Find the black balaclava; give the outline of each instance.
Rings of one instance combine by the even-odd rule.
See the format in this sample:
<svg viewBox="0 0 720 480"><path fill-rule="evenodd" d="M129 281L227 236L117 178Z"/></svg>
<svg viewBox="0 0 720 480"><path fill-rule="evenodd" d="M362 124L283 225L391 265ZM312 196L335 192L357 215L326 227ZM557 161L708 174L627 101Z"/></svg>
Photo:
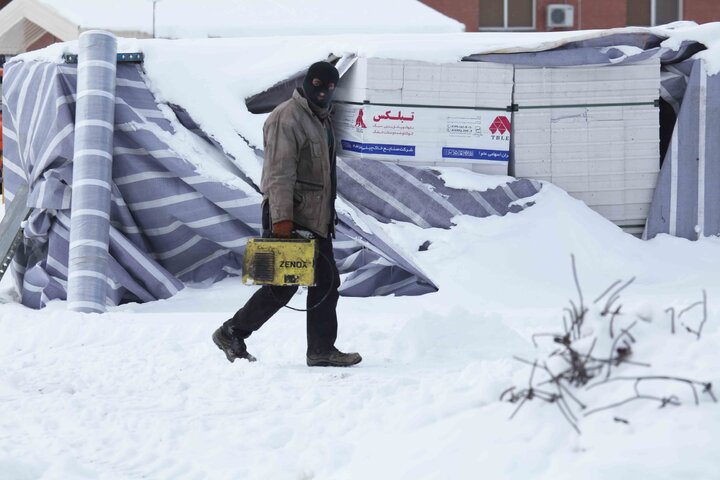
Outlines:
<svg viewBox="0 0 720 480"><path fill-rule="evenodd" d="M303 90L308 101L318 107L324 109L328 108L335 90L328 89L328 85L332 83L336 85L339 79L339 74L336 68L331 64L322 60L311 65L305 77L303 84ZM321 85L316 87L311 83L314 78L321 80ZM325 95L323 99L319 99L318 95L323 92Z"/></svg>

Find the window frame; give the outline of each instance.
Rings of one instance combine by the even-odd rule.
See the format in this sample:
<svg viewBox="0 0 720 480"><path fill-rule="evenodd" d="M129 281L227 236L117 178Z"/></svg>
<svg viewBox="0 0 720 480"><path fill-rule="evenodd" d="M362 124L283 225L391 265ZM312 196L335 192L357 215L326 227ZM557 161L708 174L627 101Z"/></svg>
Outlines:
<svg viewBox="0 0 720 480"><path fill-rule="evenodd" d="M653 27L657 26L657 0L651 0L651 16L650 21L651 25L649 26ZM678 15L678 19L674 21L679 21L683 20L683 9L684 5L683 4L684 0L677 0Z"/></svg>
<svg viewBox="0 0 720 480"><path fill-rule="evenodd" d="M478 27L478 31L492 32L505 31L533 31L537 30L537 0L531 0L532 4L532 25L525 27L508 27L508 6L509 0L503 0L503 26L491 27Z"/></svg>

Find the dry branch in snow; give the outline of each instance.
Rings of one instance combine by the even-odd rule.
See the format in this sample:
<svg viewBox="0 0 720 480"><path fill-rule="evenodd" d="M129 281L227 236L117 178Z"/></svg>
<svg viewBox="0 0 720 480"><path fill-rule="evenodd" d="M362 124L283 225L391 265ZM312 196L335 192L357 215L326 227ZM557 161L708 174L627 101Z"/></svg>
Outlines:
<svg viewBox="0 0 720 480"><path fill-rule="evenodd" d="M700 404L701 395L706 395L714 402L718 402L710 383L676 376L662 375L622 376L617 373L623 365L632 365L650 368L651 364L633 360L633 345L638 341L633 331L639 321L651 322L650 318L639 316L627 326L618 328L615 320L623 316L620 293L633 283L635 276L624 282L620 280L615 281L594 300L593 305L598 305L598 317L608 319L607 339L601 333L585 331L589 308L584 305L584 297L578 276L574 254L571 259L573 275L578 297L577 303L571 299L563 311L563 330L559 332L540 332L531 336L533 344L538 347L537 339L550 338L559 346L542 361L513 357L531 367L527 387L511 387L502 392L500 399L517 405L511 415L511 420L530 400L539 400L549 404L555 404L568 423L579 433L579 412L584 417L600 412L614 409L626 404L640 400L656 402L660 408L681 405L680 397L672 394L662 396L641 391L641 385L652 382L683 383L692 391L695 406ZM613 383L634 381L632 395L624 399L604 405L589 407L590 402L580 400L581 394ZM690 305L677 313L673 307L664 311L671 314L671 334L675 334L675 322L680 322L683 316L697 307L702 306L702 317L695 329L685 323L681 323L688 332L700 339L707 319L707 294L703 289L703 299ZM606 356L595 356L596 345L610 339L610 347ZM553 371L547 362L558 359L562 360L562 367ZM613 417L615 422L630 423L626 418Z"/></svg>

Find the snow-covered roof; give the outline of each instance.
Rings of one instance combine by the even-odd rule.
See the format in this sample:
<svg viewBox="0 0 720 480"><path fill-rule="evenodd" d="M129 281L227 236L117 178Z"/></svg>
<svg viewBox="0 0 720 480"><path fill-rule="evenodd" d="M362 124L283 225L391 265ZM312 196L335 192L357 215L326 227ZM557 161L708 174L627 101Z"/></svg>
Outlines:
<svg viewBox="0 0 720 480"><path fill-rule="evenodd" d="M156 36L167 38L256 36L302 34L445 32L463 31L463 25L416 0L364 0L360 2L353 0L203 0L158 0L155 5ZM40 0L79 25L82 29L99 28L114 30L152 32L153 0Z"/></svg>
<svg viewBox="0 0 720 480"><path fill-rule="evenodd" d="M478 33L383 35L360 35L285 37L255 37L228 39L137 40L120 38L118 48L122 52L142 51L145 56L144 68L158 101L182 105L205 132L217 139L239 159L247 153L249 173L256 167L254 155L237 133L254 146L262 145L262 124L265 117L248 112L245 99L266 90L275 84L303 70L315 61L334 55L405 59L441 63L455 62L468 55L479 53L521 52L550 50L566 43L619 34L636 33L655 34L666 39L661 45L676 49L685 40L702 41L709 49L698 54L707 59L707 73L720 73L720 23L700 25L685 21L671 26L647 28L637 27L607 30L536 33ZM21 55L18 60L42 60L61 62L63 53L77 53L77 42L68 42ZM192 69L187 68L188 59L192 59Z"/></svg>
<svg viewBox="0 0 720 480"><path fill-rule="evenodd" d="M140 38L153 36L153 27L157 38L190 38L375 33L438 33L463 32L464 25L415 0L364 0L360 2L349 0L157 0L15 0L0 12L0 49L7 50L6 44L18 49L24 42L27 46L46 31L63 40L73 40L81 31L92 29L105 29L120 35Z"/></svg>

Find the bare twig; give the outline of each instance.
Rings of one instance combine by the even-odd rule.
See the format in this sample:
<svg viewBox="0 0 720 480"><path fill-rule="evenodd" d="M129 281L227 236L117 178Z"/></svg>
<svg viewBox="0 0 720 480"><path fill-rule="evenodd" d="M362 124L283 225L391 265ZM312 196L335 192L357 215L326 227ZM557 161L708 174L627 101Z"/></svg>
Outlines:
<svg viewBox="0 0 720 480"><path fill-rule="evenodd" d="M632 332L638 321L651 322L651 317L640 315L625 328L621 328L617 334L615 320L622 315L623 304L619 302L621 292L634 282L635 276L624 282L618 280L611 284L593 303L605 302L601 313L603 317L609 315L609 336L613 341L607 358L592 356L598 341L598 335L593 336L589 349L580 348L578 341L583 338L584 323L589 310L585 305L574 255L571 255L573 277L579 300L569 299L569 306L563 309L562 321L564 333L540 332L532 335L532 342L537 347L539 337L550 337L557 346L546 358L559 357L567 364L560 372L553 372L545 361L532 361L517 357L515 359L531 367L527 387L519 390L512 386L501 393L500 399L517 405L509 418L513 419L527 402L533 400L556 404L559 411L576 432L580 433L578 411L584 410L583 417L618 407L637 400L649 400L659 403L659 408L680 405L680 399L675 395L657 396L641 392L642 383L650 381L666 381L685 383L691 391L696 405L700 403L700 390L711 398L713 402L718 402L710 382L702 382L681 377L658 375L636 376L612 376L616 367L624 364L650 367L649 363L630 360L636 339ZM588 410L588 405L580 399L573 387L585 386L585 392L611 382L632 381L633 396L617 402ZM671 315L671 333L675 333L676 317L679 322L682 316L699 305L703 305L703 316L696 331L684 324L685 328L700 339L704 325L707 320L707 294L703 289L703 300L690 305L676 314L675 308L666 309ZM613 421L629 424L628 420L615 416ZM605 372L604 379L590 384L593 379L601 377ZM544 373L538 375L538 366ZM545 387L551 385L555 388Z"/></svg>
<svg viewBox="0 0 720 480"><path fill-rule="evenodd" d="M563 310L563 311L568 313L570 323L565 329L567 334L571 333L571 332L574 327L576 320L576 316L575 311L567 307L566 306Z"/></svg>
<svg viewBox="0 0 720 480"><path fill-rule="evenodd" d="M707 294L705 289L703 289L703 318L701 322L697 332L697 336L698 340L700 340L702 332L703 327L707 320Z"/></svg>
<svg viewBox="0 0 720 480"><path fill-rule="evenodd" d="M586 365L591 357L592 353L593 352L597 342L597 337L594 337L591 346L586 355L584 362Z"/></svg>
<svg viewBox="0 0 720 480"><path fill-rule="evenodd" d="M528 388L531 389L533 388L533 382L534 376L537 366L537 360L533 362L532 370L531 371L529 380L528 384Z"/></svg>
<svg viewBox="0 0 720 480"><path fill-rule="evenodd" d="M635 281L635 277L632 277L626 282L615 290L611 294L602 310L601 315L605 316L609 313L615 301L619 298L619 294L631 284Z"/></svg>
<svg viewBox="0 0 720 480"><path fill-rule="evenodd" d="M584 318L584 314L585 312L582 308L582 304L579 309L571 299L570 301L571 306L573 314L571 318L572 319L571 326L571 330L575 339L580 338L581 332L581 328Z"/></svg>
<svg viewBox="0 0 720 480"><path fill-rule="evenodd" d="M639 366L649 368L652 366L650 363L642 362L627 359L623 359L623 363L625 364Z"/></svg>
<svg viewBox="0 0 720 480"><path fill-rule="evenodd" d="M601 407L590 410L584 413L584 417L603 411L618 407L636 400L652 400L661 402L660 409L668 405L679 406L680 404L679 400L674 396L668 397L658 397L646 395L641 395L639 396L634 396L624 400Z"/></svg>
<svg viewBox="0 0 720 480"><path fill-rule="evenodd" d="M518 412L526 402L529 398L530 397L526 397L522 399L522 400L513 412L509 418L509 419L513 419Z"/></svg>
<svg viewBox="0 0 720 480"><path fill-rule="evenodd" d="M606 379L610 377L613 361L614 359L616 365L619 365L625 358L631 354L631 350L628 344L626 349L618 349L617 345L620 339L622 339L624 335L629 337L630 339L634 341L634 339L629 332L632 328L636 325L637 321L634 321L631 325L624 329L622 329L620 334L613 342L611 348L610 354L607 363L608 367L606 375ZM613 357L617 350L618 355L617 357Z"/></svg>
<svg viewBox="0 0 720 480"><path fill-rule="evenodd" d="M508 393L511 397L511 400L513 396L513 390L514 392L515 388L514 386L508 388L502 392L499 398L500 401L503 401ZM515 403L510 400L509 400L510 402Z"/></svg>
<svg viewBox="0 0 720 480"><path fill-rule="evenodd" d="M678 319L679 321L682 316L682 315L696 307L702 305L704 301L698 301L681 310L678 314Z"/></svg>
<svg viewBox="0 0 720 480"><path fill-rule="evenodd" d="M581 432L575 421L572 420L568 414L563 408L560 402L557 402L558 407L561 412L568 422L578 434L581 434Z"/></svg>
<svg viewBox="0 0 720 480"><path fill-rule="evenodd" d="M531 339L535 347L538 347L536 340L537 337L549 337L560 338L563 336L555 333L536 333L531 336Z"/></svg>
<svg viewBox="0 0 720 480"><path fill-rule="evenodd" d="M609 324L610 338L614 338L614 321L616 316L620 315L621 307L622 309L622 304L617 307L617 309L613 312L612 313L611 318Z"/></svg>
<svg viewBox="0 0 720 480"><path fill-rule="evenodd" d="M605 364L612 363L618 365L618 358L615 357L611 358L602 358L592 357L589 359L597 364L592 366L598 369L602 369ZM624 357L622 359L622 363L625 364L638 366L645 367L651 367L651 364L645 362L641 362L633 360L631 360L627 357L627 353L623 352ZM619 347L623 349L626 349L626 347Z"/></svg>
<svg viewBox="0 0 720 480"><path fill-rule="evenodd" d="M678 320L680 320L681 316L688 311L695 307L699 305L703 305L703 316L701 321L697 330L695 330L688 326L683 324L688 332L696 335L698 341L701 337L703 327L707 320L707 295L705 289L703 289L703 300L695 303L684 309L678 314Z"/></svg>
<svg viewBox="0 0 720 480"><path fill-rule="evenodd" d="M580 308L582 309L584 304L582 291L580 285L578 277L577 272L574 254L571 254L571 260L574 280L578 292L580 303Z"/></svg>
<svg viewBox="0 0 720 480"><path fill-rule="evenodd" d="M578 421L562 392L559 384L556 385L558 389L557 398L557 403L560 403L561 405L567 413L567 416L574 422Z"/></svg>
<svg viewBox="0 0 720 480"><path fill-rule="evenodd" d="M563 376L570 370L565 370L565 371L557 375L552 372L549 368L545 362L543 365L544 369L550 377L550 379L542 383L544 384L549 383L555 383L558 389L559 395L563 396L563 392L567 394L581 409L585 409L586 405L579 400L562 382Z"/></svg>
<svg viewBox="0 0 720 480"><path fill-rule="evenodd" d="M680 377L663 375L648 375L646 376L619 376L597 382L586 387L586 390L590 390L602 385L619 381L633 381L637 382L654 380L675 381L685 383L690 386L693 393L695 404L699 404L699 398L695 386L703 386L703 393L707 393L716 403L717 401L712 391L712 385L709 383Z"/></svg>
<svg viewBox="0 0 720 480"><path fill-rule="evenodd" d="M532 362L530 361L517 356L513 356L513 360L514 359L522 363L524 363L532 366L533 365L534 365L538 362L536 361Z"/></svg>
<svg viewBox="0 0 720 480"><path fill-rule="evenodd" d="M609 292L618 284L621 283L621 280L617 280L608 287L599 297L595 299L593 303L596 304Z"/></svg>
<svg viewBox="0 0 720 480"><path fill-rule="evenodd" d="M639 390L639 386L641 382L640 378L639 380L638 378L633 385L633 389L634 391L637 396L640 396L641 394Z"/></svg>
<svg viewBox="0 0 720 480"><path fill-rule="evenodd" d="M675 335L675 309L672 307L668 307L670 308L665 309L666 314L668 311L671 315L671 334Z"/></svg>
<svg viewBox="0 0 720 480"><path fill-rule="evenodd" d="M703 393L707 393L712 398L713 402L717 403L717 400L712 390L712 384L711 382L707 382L703 384Z"/></svg>

